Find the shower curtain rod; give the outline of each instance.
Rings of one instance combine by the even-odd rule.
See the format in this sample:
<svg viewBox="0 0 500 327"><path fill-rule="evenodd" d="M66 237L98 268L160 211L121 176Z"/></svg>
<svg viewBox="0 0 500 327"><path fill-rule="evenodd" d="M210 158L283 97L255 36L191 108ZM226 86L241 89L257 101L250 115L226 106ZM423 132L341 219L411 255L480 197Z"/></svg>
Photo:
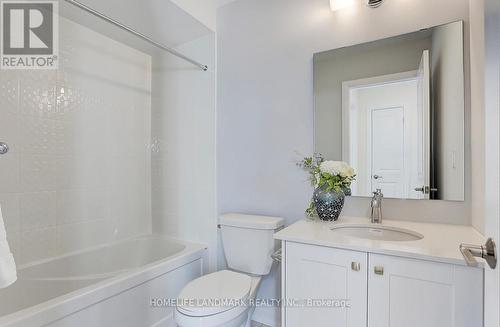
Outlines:
<svg viewBox="0 0 500 327"><path fill-rule="evenodd" d="M130 33L151 44L172 54L198 67L204 71L208 71L208 66L200 63L194 60L171 48L163 45L155 41L143 34L103 14L98 11L79 2L75 0L64 0L64 1L77 7L112 24Z"/></svg>

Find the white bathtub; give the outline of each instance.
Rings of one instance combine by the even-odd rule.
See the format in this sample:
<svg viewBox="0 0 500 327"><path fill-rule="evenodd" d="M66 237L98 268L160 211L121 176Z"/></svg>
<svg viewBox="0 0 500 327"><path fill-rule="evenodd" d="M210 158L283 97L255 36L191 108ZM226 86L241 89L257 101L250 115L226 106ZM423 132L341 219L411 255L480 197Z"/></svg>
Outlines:
<svg viewBox="0 0 500 327"><path fill-rule="evenodd" d="M163 299L176 297L184 285L203 274L204 262L206 263L206 246L173 240L159 236L145 236L54 259L18 270L18 281L10 287L0 291L0 327L39 327L43 326L58 327L125 327L174 326L172 307L151 307L151 300L157 298Z"/></svg>

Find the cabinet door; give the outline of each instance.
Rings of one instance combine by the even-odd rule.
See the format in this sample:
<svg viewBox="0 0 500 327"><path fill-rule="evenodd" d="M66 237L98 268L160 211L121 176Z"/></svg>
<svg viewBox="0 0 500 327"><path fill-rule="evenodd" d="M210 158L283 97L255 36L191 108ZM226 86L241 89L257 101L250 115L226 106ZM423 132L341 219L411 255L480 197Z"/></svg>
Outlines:
<svg viewBox="0 0 500 327"><path fill-rule="evenodd" d="M482 317L483 289L483 276L482 269L381 255L369 254L368 289L368 327L478 327L483 326Z"/></svg>
<svg viewBox="0 0 500 327"><path fill-rule="evenodd" d="M285 298L287 302L283 305L285 309L285 319L284 326L289 327L342 327L346 326L353 327L361 327L366 326L367 274L367 254L359 252L342 250L287 242L285 252ZM342 303L347 303L347 307L342 307Z"/></svg>

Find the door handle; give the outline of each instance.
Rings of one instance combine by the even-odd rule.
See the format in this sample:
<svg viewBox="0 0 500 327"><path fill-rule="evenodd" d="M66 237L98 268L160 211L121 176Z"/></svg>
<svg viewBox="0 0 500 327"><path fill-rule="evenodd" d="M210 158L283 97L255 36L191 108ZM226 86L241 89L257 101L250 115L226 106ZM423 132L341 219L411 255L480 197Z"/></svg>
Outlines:
<svg viewBox="0 0 500 327"><path fill-rule="evenodd" d="M478 267L478 263L475 257L483 258L487 263L491 269L495 269L497 264L497 258L496 245L492 238L488 238L488 239L484 245L474 245L461 243L459 248L468 266Z"/></svg>
<svg viewBox="0 0 500 327"><path fill-rule="evenodd" d="M436 188L432 188L428 186L421 186L423 187L418 187L414 188L414 191L421 192L424 194L429 194L431 192L436 192L439 190Z"/></svg>
<svg viewBox="0 0 500 327"><path fill-rule="evenodd" d="M378 179L382 179L383 177L379 175L373 175L373 178L377 180Z"/></svg>

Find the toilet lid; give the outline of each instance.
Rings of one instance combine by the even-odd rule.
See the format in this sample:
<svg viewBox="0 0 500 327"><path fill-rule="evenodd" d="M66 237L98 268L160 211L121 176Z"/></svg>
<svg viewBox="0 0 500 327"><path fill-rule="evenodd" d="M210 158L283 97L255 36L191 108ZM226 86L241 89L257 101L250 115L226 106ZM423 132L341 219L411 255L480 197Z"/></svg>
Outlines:
<svg viewBox="0 0 500 327"><path fill-rule="evenodd" d="M251 277L245 274L224 270L203 276L192 281L184 287L177 299L177 308L181 313L192 316L207 316L212 315L226 311L236 307L246 305L251 289Z"/></svg>

